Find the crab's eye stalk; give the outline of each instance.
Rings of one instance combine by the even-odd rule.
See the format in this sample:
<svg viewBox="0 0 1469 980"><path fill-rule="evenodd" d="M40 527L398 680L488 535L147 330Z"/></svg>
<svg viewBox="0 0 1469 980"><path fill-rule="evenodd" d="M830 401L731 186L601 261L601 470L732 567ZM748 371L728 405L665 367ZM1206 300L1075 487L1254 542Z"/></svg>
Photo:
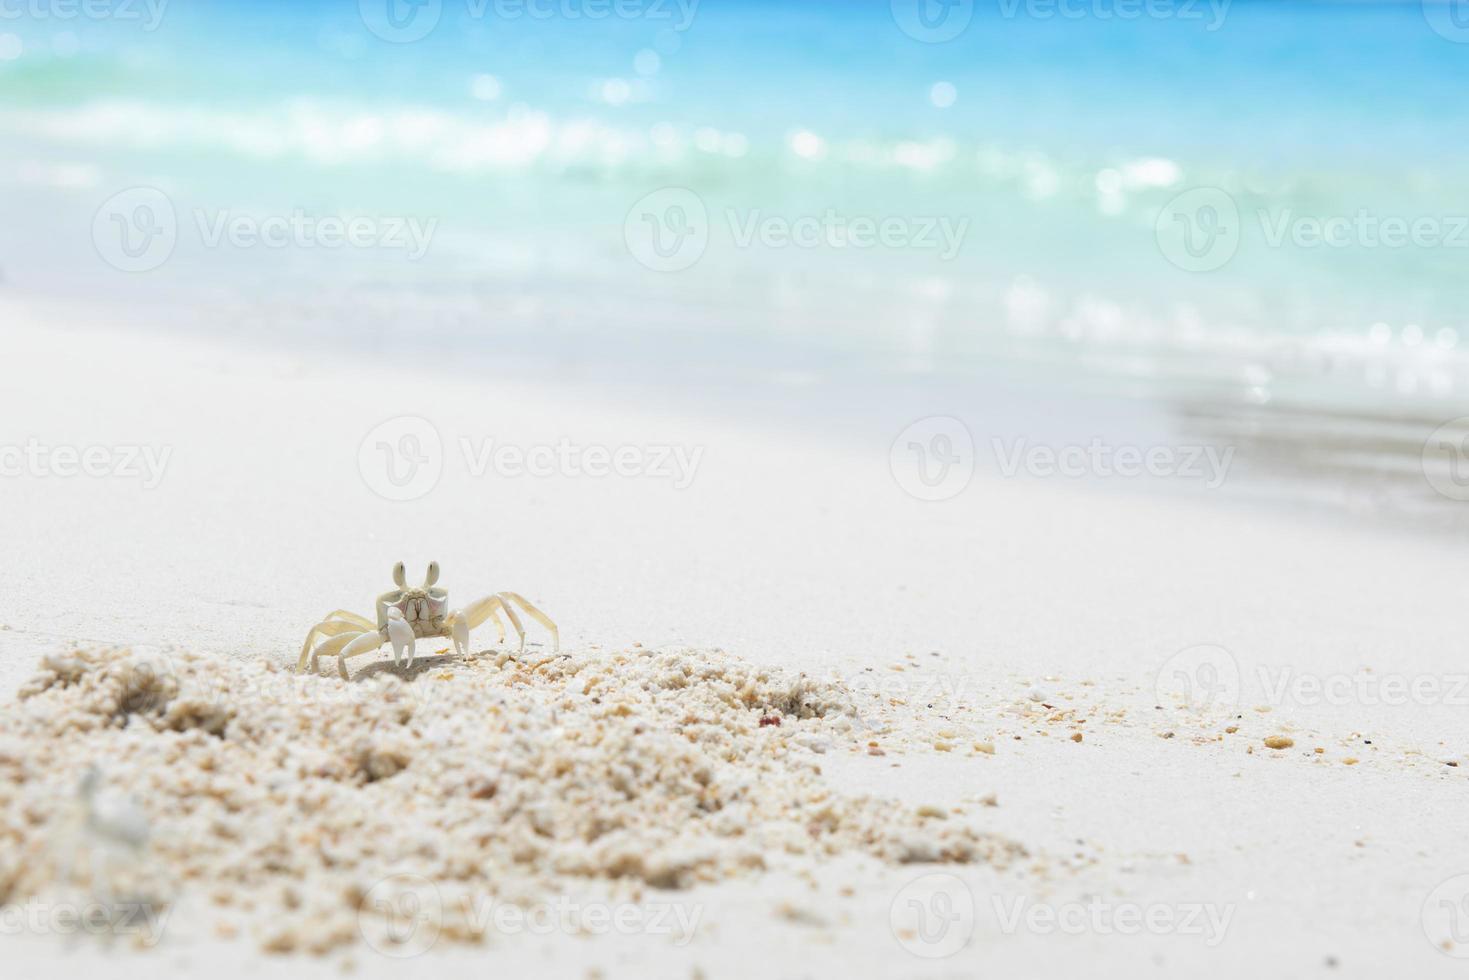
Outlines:
<svg viewBox="0 0 1469 980"><path fill-rule="evenodd" d="M432 587L437 581L439 577L439 566L437 562L430 562L427 571L424 588Z"/></svg>
<svg viewBox="0 0 1469 980"><path fill-rule="evenodd" d="M400 561L393 566L393 578L396 585L401 589L406 588L406 569L404 563Z"/></svg>

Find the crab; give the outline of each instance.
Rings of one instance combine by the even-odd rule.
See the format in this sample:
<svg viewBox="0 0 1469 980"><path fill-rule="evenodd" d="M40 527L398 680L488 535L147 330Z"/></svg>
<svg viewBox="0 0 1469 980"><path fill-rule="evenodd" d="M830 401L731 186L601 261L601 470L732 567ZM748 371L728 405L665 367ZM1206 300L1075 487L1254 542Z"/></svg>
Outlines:
<svg viewBox="0 0 1469 980"><path fill-rule="evenodd" d="M336 656L339 675L348 680L347 659L379 650L384 644L392 644L394 665L410 669L415 661L415 639L449 637L457 654L467 655L470 630L492 619L503 643L505 632L499 614L503 612L519 636L519 650L524 651L525 631L515 609L516 605L550 631L555 651L559 652L559 633L553 621L519 594L500 591L456 611L449 611L447 590L436 585L440 574L438 562L430 562L423 585L411 589L406 583L405 565L399 561L391 571L396 588L379 596L376 601L377 622L346 610L335 610L309 630L297 664L298 673L309 667L315 675L322 656Z"/></svg>

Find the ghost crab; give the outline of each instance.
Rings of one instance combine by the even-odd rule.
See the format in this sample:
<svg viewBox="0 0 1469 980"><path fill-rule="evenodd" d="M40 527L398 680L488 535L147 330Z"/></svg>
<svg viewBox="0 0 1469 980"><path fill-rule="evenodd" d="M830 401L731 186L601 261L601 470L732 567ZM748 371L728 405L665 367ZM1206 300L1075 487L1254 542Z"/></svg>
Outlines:
<svg viewBox="0 0 1469 980"><path fill-rule="evenodd" d="M392 644L394 664L411 668L415 660L415 640L423 638L451 638L456 654L467 654L469 631L492 618L502 643L506 634L498 614L503 613L518 634L520 650L524 650L525 632L515 606L550 630L555 650L559 651L559 633L553 621L516 592L500 592L477 601L458 611L449 611L447 590L436 585L439 575L439 563L431 562L422 586L408 587L404 563L395 564L392 573L396 588L379 596L376 601L377 624L363 616L339 608L309 630L298 661L297 672L304 671L309 661L311 672L316 674L321 656L337 656L340 676L348 680L347 659L376 651L385 643Z"/></svg>

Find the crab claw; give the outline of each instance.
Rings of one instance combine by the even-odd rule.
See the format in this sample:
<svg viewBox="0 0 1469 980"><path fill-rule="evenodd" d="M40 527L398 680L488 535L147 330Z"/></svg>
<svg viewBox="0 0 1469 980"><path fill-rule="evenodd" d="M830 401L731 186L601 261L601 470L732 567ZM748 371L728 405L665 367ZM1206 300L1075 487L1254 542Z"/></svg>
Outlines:
<svg viewBox="0 0 1469 980"><path fill-rule="evenodd" d="M402 613L397 607L390 607L387 612L386 628L389 642L392 646L395 665L411 668L415 660L415 640L413 630L404 618Z"/></svg>

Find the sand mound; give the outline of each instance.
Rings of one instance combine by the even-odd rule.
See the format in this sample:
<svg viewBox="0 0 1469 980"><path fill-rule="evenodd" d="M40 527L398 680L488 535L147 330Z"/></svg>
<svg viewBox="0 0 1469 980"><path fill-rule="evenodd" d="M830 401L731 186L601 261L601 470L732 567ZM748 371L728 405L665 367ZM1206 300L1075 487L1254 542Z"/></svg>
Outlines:
<svg viewBox="0 0 1469 980"><path fill-rule="evenodd" d="M246 923L268 949L325 949L357 941L361 897L386 875L412 872L451 890L495 894L510 902L563 888L568 881L605 880L619 887L673 889L855 851L888 861L1001 862L1022 852L955 819L882 800L837 796L820 775L823 753L862 752L865 734L841 687L758 668L719 652L693 651L510 657L504 654L422 660L409 681L381 669L353 682L290 675L269 664L241 665L196 656L95 649L52 655L0 719L0 855L0 904L44 893L70 874L59 859L55 830L76 816L78 776L96 762L109 791L126 790L150 833L134 850L152 888ZM451 902L442 928L452 938L477 939L471 923L453 921Z"/></svg>

